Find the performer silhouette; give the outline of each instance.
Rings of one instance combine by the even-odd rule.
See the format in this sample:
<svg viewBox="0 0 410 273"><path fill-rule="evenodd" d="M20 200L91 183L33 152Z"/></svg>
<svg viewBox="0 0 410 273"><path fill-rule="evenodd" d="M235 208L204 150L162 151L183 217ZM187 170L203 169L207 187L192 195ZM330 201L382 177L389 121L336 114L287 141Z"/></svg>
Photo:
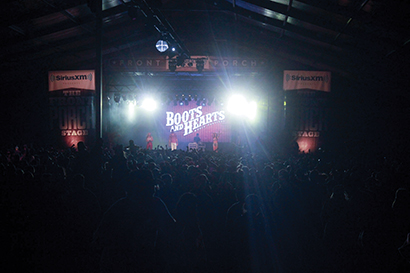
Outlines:
<svg viewBox="0 0 410 273"><path fill-rule="evenodd" d="M178 139L175 133L174 134L174 130L171 130L171 133L169 137L169 145L171 146L171 150L176 150L178 145Z"/></svg>
<svg viewBox="0 0 410 273"><path fill-rule="evenodd" d="M213 133L213 151L216 151L217 153L218 147L218 140L220 133Z"/></svg>
<svg viewBox="0 0 410 273"><path fill-rule="evenodd" d="M147 142L146 149L151 150L152 150L153 144L153 138L151 134L152 133L148 133L146 139L146 144Z"/></svg>
<svg viewBox="0 0 410 273"><path fill-rule="evenodd" d="M194 143L195 141L198 145L199 144L201 140L199 136L199 134L198 132L194 138Z"/></svg>

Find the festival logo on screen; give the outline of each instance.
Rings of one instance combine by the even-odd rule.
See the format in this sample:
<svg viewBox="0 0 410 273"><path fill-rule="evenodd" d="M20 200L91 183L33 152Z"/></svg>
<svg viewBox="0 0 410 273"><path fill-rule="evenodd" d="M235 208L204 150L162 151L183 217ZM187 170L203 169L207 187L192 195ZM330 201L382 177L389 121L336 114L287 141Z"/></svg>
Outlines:
<svg viewBox="0 0 410 273"><path fill-rule="evenodd" d="M50 118L50 130L58 135L63 145L69 147L81 141L86 143L91 141L94 137L95 133L95 113L94 104L95 88L94 71L54 71L49 73L49 96Z"/></svg>
<svg viewBox="0 0 410 273"><path fill-rule="evenodd" d="M228 141L230 133L226 123L226 115L224 110L213 105L200 106L194 105L185 105L183 106L177 106L171 107L165 111L165 127L168 134L173 130L178 136L189 141L191 141L196 134L199 133L202 141L206 142L211 141L213 133L217 133L221 136L220 141Z"/></svg>
<svg viewBox="0 0 410 273"><path fill-rule="evenodd" d="M170 131L174 129L174 132L183 131L183 136L187 136L200 129L213 124L217 122L225 120L225 115L224 111L217 111L210 113L204 114L202 110L202 106L198 106L198 107L184 111L182 113L176 113L169 111L166 112L166 126L170 127Z"/></svg>

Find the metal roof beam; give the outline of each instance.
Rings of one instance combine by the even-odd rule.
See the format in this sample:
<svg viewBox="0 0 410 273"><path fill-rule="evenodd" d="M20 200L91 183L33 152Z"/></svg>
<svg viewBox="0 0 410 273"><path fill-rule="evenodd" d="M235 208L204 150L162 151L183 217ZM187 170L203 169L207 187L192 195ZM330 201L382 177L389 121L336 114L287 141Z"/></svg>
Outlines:
<svg viewBox="0 0 410 273"><path fill-rule="evenodd" d="M56 12L60 12L62 14L78 26L82 28L88 32L92 34L95 34L95 32L84 24L81 24L78 19L64 9L62 10L57 7L51 3L45 0L42 0L45 4L53 8Z"/></svg>

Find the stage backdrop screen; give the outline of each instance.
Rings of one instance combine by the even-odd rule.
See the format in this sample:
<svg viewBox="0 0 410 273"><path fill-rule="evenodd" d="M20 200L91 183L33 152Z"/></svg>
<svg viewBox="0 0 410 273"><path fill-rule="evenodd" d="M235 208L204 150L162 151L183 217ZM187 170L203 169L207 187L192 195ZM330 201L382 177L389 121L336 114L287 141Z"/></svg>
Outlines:
<svg viewBox="0 0 410 273"><path fill-rule="evenodd" d="M197 105L196 101L192 100L186 105L174 104L174 103L159 105L155 111L148 111L142 107L137 106L133 112L133 116L130 116L129 107L126 103L113 104L110 108L109 119L109 128L110 134L109 141L114 144L121 144L126 145L129 140L133 140L136 145L146 147L146 135L150 132L154 139L153 143L154 147L168 145L169 135L173 129L179 141L178 149L184 149L190 143L194 142L194 138L198 133L202 143L212 143L214 134L218 134L218 142L223 143L233 142L232 136L236 134L235 125L234 118L227 113L224 107L219 104L203 105Z"/></svg>
<svg viewBox="0 0 410 273"><path fill-rule="evenodd" d="M228 124L225 110L223 108L216 105L198 105L194 102L192 102L188 105L168 105L162 113L162 117L161 121L162 125L162 131L163 137L167 139L172 130L176 133L178 140L187 143L192 142L198 132L202 142L212 142L214 133L218 134L218 142L227 142L231 141L231 132L230 124Z"/></svg>

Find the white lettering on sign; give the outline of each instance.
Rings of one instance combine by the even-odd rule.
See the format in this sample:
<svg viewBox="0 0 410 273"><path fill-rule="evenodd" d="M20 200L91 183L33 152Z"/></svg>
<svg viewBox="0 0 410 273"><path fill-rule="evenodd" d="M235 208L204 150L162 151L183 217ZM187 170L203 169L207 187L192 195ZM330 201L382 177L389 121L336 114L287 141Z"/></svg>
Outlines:
<svg viewBox="0 0 410 273"><path fill-rule="evenodd" d="M170 131L173 130L176 132L184 129L184 136L188 135L199 129L217 122L225 120L225 115L224 111L217 111L203 115L202 106L198 106L198 107L185 111L181 113L175 113L170 111L166 112L166 126L170 127Z"/></svg>

